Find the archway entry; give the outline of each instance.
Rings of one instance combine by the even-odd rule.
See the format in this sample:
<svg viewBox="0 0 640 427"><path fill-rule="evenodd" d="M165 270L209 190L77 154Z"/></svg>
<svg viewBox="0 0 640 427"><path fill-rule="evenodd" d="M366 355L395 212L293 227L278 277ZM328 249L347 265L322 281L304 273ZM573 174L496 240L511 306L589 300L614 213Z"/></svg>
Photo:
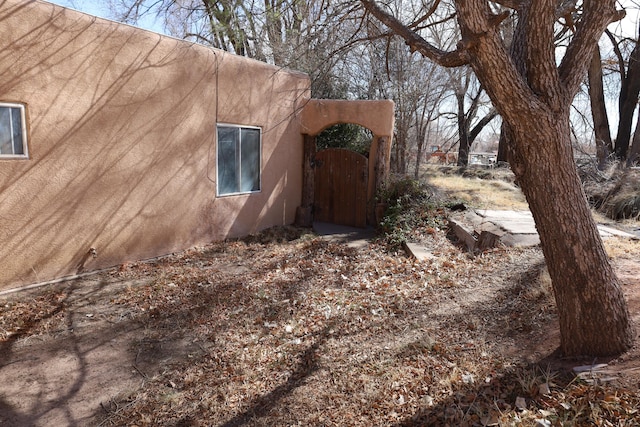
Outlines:
<svg viewBox="0 0 640 427"><path fill-rule="evenodd" d="M394 120L394 105L392 101L363 101L319 100L311 99L302 110L301 119L304 132L304 151L302 197L302 203L297 212L296 224L310 227L313 221L330 222L338 224L364 227L368 224L375 224L375 196L386 180L389 172L390 149ZM336 124L350 123L359 125L370 130L373 135L367 147L368 157L343 149L330 149L317 151L316 137L322 130Z"/></svg>

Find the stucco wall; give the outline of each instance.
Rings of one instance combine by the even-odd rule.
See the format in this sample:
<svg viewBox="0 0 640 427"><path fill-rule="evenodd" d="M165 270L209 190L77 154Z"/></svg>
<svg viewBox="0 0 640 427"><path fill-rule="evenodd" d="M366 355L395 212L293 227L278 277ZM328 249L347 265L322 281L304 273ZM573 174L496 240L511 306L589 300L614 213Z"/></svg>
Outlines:
<svg viewBox="0 0 640 427"><path fill-rule="evenodd" d="M224 238L245 235L273 225L292 223L301 198L302 138L297 113L309 96L309 81L307 76L52 5L42 1L6 0L0 3L0 101L21 102L27 106L29 160L0 160L0 290L77 273L84 258L84 271L164 254ZM262 127L262 192L248 195L216 197L216 122ZM89 248L95 248L98 256L86 258Z"/></svg>
<svg viewBox="0 0 640 427"><path fill-rule="evenodd" d="M311 99L304 107L301 116L303 134L316 135L326 128L339 123L354 123L369 129L374 135L391 138L393 134L395 120L394 111L395 105L392 100L343 100Z"/></svg>

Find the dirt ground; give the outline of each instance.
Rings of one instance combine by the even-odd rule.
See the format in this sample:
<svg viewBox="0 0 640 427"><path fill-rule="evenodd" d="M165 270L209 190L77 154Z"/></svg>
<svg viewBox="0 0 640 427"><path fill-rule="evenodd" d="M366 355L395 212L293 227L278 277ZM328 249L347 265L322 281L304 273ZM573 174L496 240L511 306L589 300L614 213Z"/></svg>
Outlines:
<svg viewBox="0 0 640 427"><path fill-rule="evenodd" d="M283 237L283 231L253 240L219 243L149 262L134 263L85 278L0 297L0 425L19 426L166 425L532 425L542 418L554 425L581 425L583 419L611 419L608 396L615 396L616 413L631 425L640 417L627 406L640 402L640 345L614 360L567 360L555 356L559 341L555 309L540 249L499 248L473 257L446 237L446 230L434 230L426 243L435 258L419 263L401 254L387 254L375 243L358 250L305 233ZM640 243L613 240L608 247L621 280L634 321L640 326ZM589 382L564 381L549 373L591 363L608 363L608 367L593 375L605 389L598 415L575 402L588 393ZM535 391L542 383L551 386L549 394ZM515 399L525 397L528 408L519 407Z"/></svg>

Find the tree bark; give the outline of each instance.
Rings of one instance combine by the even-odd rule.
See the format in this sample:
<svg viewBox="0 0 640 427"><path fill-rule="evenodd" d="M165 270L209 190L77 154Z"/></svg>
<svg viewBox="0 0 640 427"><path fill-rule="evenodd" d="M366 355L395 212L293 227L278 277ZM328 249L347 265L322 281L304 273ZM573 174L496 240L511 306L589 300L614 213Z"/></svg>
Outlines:
<svg viewBox="0 0 640 427"><path fill-rule="evenodd" d="M465 113L464 104L465 93L456 93L457 105L457 119L459 143L457 166L464 167L468 166L470 142L469 141L469 130L468 119Z"/></svg>
<svg viewBox="0 0 640 427"><path fill-rule="evenodd" d="M463 40L469 48L472 66L509 128L510 163L528 202L534 218L551 278L559 314L562 353L567 356L584 355L598 356L618 354L630 348L635 335L621 287L607 256L594 220L589 209L575 166L570 136L569 107L580 79L566 73L567 65L556 70L553 44L554 0L531 1L524 28L527 34L525 49L526 59L525 75L520 74L509 61L509 55L485 17L489 15L485 1L458 0L456 4L463 31ZM573 54L576 71L585 74L593 53L585 46L570 46L567 54ZM606 19L599 23L604 30ZM509 77L513 78L511 83L504 80Z"/></svg>
<svg viewBox="0 0 640 427"><path fill-rule="evenodd" d="M422 162L422 158L423 154L426 135L426 126L420 121L417 127L416 142L417 151L416 152L416 160L414 170L414 179L419 179L420 169Z"/></svg>
<svg viewBox="0 0 640 427"><path fill-rule="evenodd" d="M635 129L631 147L631 151L628 157L627 162L627 167L633 166L637 162L640 157L640 110L638 110L638 115Z"/></svg>
<svg viewBox="0 0 640 427"><path fill-rule="evenodd" d="M497 158L496 161L499 163L508 162L508 148L507 146L508 140L505 134L506 130L506 124L503 122L501 126L500 138L499 139Z"/></svg>
<svg viewBox="0 0 640 427"><path fill-rule="evenodd" d="M633 117L640 92L640 43L636 42L636 45L629 58L626 75L621 76L622 80L619 103L619 122L615 145L615 153L617 158L621 160L626 160L630 142Z"/></svg>
<svg viewBox="0 0 640 427"><path fill-rule="evenodd" d="M569 134L569 121L567 112L559 117L555 115L543 115L527 126L512 125L513 143L516 160L523 172L517 178L530 206L540 236L542 248L552 281L559 317L561 337L561 350L564 355L581 355L600 356L618 354L630 348L635 337L626 304L619 282L610 263L588 205L575 167ZM529 149L533 141L537 141L535 150ZM539 131L531 133L534 127Z"/></svg>
<svg viewBox="0 0 640 427"><path fill-rule="evenodd" d="M456 12L462 37L454 56L459 59L466 57L504 122L511 166L530 206L541 241L542 248L552 281L559 317L562 353L566 356L590 355L599 356L618 354L631 348L635 334L619 281L607 256L595 222L592 216L574 163L569 116L571 102L580 88L591 62L595 45L609 23L622 16L615 8L616 0L584 0L581 17L561 62L557 67L554 40L557 0L532 0L515 2L513 6L518 8L518 27L510 54L504 44L497 28L505 14L494 15L487 0L455 0ZM407 40L411 47L444 66L448 54L432 49L420 49L424 41L414 39ZM375 17L386 14L370 0L360 0ZM402 26L397 19L384 16L384 22L394 30Z"/></svg>
<svg viewBox="0 0 640 427"><path fill-rule="evenodd" d="M606 162L612 151L613 146L607 112L606 111L603 82L602 63L599 48L596 47L588 72L589 92L590 101L593 120L596 146L596 152L598 163L598 167L601 171L606 166Z"/></svg>

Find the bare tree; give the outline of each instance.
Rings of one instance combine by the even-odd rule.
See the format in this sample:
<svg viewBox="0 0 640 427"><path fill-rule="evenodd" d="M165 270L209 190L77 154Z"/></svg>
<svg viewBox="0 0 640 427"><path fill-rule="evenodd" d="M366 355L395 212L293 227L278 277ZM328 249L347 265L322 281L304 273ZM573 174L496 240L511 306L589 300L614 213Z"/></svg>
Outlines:
<svg viewBox="0 0 640 427"><path fill-rule="evenodd" d="M596 154L598 162L598 169L604 169L606 162L613 150L613 146L611 138L609 122L606 107L603 80L602 62L599 47L596 46L594 54L588 70L588 88L594 129L596 145Z"/></svg>
<svg viewBox="0 0 640 427"><path fill-rule="evenodd" d="M470 151L473 143L482 130L491 120L497 116L497 112L494 108L490 107L490 102L483 100L485 93L481 85L478 85L472 70L466 66L450 69L449 73L450 79L450 88L452 89L456 102L456 110L453 114L457 123L458 141L458 166L465 167L468 165ZM479 118L481 107L488 107L485 115Z"/></svg>
<svg viewBox="0 0 640 427"><path fill-rule="evenodd" d="M361 65L369 68L372 74L369 94L371 98L384 98L393 99L395 103L395 126L394 143L392 149L391 167L394 172L400 174L407 174L413 157L414 159L414 175L419 173L419 166L423 153L427 129L435 121L438 108L447 90L446 76L442 68L418 55L406 55L404 48L398 40L369 25L366 41L369 52L369 62Z"/></svg>
<svg viewBox="0 0 640 427"><path fill-rule="evenodd" d="M425 94L415 110L415 129L416 151L414 174L415 179L419 178L421 164L425 151L425 145L430 139L435 122L437 118L439 107L445 99L447 88L445 84L439 83L437 71L438 69L433 62L429 68L429 73L425 76L426 82L426 87L423 87L423 93ZM418 84L421 82L417 81L414 83Z"/></svg>
<svg viewBox="0 0 640 427"><path fill-rule="evenodd" d="M511 51L506 45L499 26L510 14L494 7L495 3L484 0L455 0L455 7L461 38L455 50L444 50L425 40L411 24L405 24L373 0L360 0L365 9L403 38L412 51L418 51L443 66L452 67L470 64L503 120L510 164L526 197L534 217L552 282L559 315L562 352L566 355L608 355L621 353L631 347L635 334L619 281L611 265L589 208L575 167L571 137L570 114L571 104L586 75L597 41L609 24L621 18L625 13L616 10L616 0L583 0L580 14L572 15L574 27L562 58L558 66L554 31L556 20L575 8L576 1L560 2L556 0L503 0L496 2L518 14Z"/></svg>
<svg viewBox="0 0 640 427"><path fill-rule="evenodd" d="M615 38L611 32L606 32L613 44L615 53L618 60L621 83L618 106L619 112L619 119L617 135L616 135L614 148L616 157L621 160L626 160L631 139L633 116L638 102L640 91L640 43L635 39L634 46L627 61L624 60L623 55ZM625 61L627 65L625 70Z"/></svg>

